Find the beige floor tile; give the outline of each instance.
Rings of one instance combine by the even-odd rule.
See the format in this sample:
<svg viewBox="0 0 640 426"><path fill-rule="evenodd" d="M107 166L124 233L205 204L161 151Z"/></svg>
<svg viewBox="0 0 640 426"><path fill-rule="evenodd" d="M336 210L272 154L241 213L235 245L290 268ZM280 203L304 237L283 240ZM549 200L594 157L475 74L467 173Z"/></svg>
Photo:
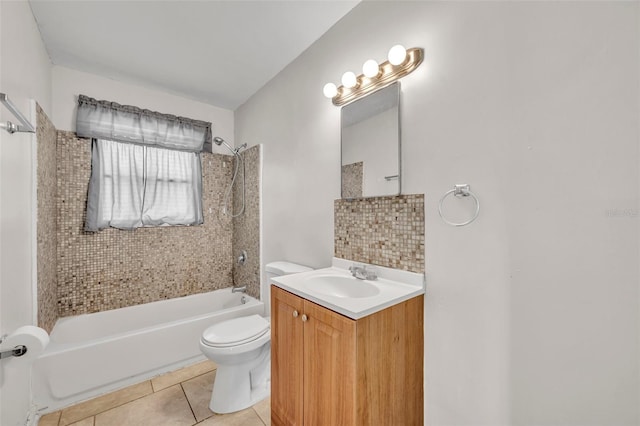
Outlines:
<svg viewBox="0 0 640 426"><path fill-rule="evenodd" d="M73 406L63 410L60 421L60 426L65 426L78 421L95 415L152 393L153 392L150 381L145 382L134 385L99 397Z"/></svg>
<svg viewBox="0 0 640 426"><path fill-rule="evenodd" d="M192 410L195 416L197 421L201 421L213 415L213 413L209 408L209 404L211 399L211 395L216 372L213 371L181 383Z"/></svg>
<svg viewBox="0 0 640 426"><path fill-rule="evenodd" d="M95 426L190 426L194 424L195 419L180 385L176 385L140 399L131 402L97 415L95 419Z"/></svg>
<svg viewBox="0 0 640 426"><path fill-rule="evenodd" d="M38 422L38 426L58 426L61 414L61 411L57 411L57 412L46 414L41 417Z"/></svg>
<svg viewBox="0 0 640 426"><path fill-rule="evenodd" d="M270 421L271 416L270 415L270 397L263 399L263 401L259 402L252 407L256 412L261 419L265 424L265 425L270 426L271 422Z"/></svg>
<svg viewBox="0 0 640 426"><path fill-rule="evenodd" d="M70 425L68 426L94 426L94 417L90 417Z"/></svg>
<svg viewBox="0 0 640 426"><path fill-rule="evenodd" d="M221 415L215 414L211 417L198 424L198 426L264 426L264 424L257 414L252 408L247 408L249 409L234 413Z"/></svg>
<svg viewBox="0 0 640 426"><path fill-rule="evenodd" d="M216 369L216 364L209 360L203 361L195 364L160 376L152 379L152 385L155 392L169 387Z"/></svg>

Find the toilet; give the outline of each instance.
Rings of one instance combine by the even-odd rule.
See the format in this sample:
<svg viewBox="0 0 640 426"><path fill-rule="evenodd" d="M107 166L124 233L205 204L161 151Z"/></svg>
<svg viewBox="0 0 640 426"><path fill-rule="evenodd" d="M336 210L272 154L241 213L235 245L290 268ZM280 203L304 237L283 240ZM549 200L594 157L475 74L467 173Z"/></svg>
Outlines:
<svg viewBox="0 0 640 426"><path fill-rule="evenodd" d="M251 406L270 395L270 293L269 291L272 277L310 271L313 269L300 265L283 261L278 261L265 265L266 281L263 285L261 293L265 308L265 317L253 315L231 319L212 325L203 332L200 341L200 349L205 356L217 364L217 369L209 408L216 413L224 414L242 410Z"/></svg>

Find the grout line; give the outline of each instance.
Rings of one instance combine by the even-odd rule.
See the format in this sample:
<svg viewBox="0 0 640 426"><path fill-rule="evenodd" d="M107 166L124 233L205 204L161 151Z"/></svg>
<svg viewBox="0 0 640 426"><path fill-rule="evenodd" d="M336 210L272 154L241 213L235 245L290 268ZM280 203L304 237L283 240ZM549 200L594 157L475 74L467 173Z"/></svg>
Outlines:
<svg viewBox="0 0 640 426"><path fill-rule="evenodd" d="M196 416L190 401L186 394L185 390L182 384L184 382L180 382L179 384L185 398L187 402L193 417L195 423L193 425L197 424L198 422L198 420Z"/></svg>
<svg viewBox="0 0 640 426"><path fill-rule="evenodd" d="M135 398L123 403L105 410L98 412L90 416L74 421L72 424L78 422L82 421L90 417L94 417L94 426L95 424L95 420L98 415L102 414L115 409L136 401L152 396L152 395L157 392L153 392L148 394ZM181 382L170 386L157 391L161 392L173 387L179 384L182 390ZM189 402L188 399L187 397L187 402ZM65 426L70 426L70 424ZM184 394L184 388L183 391ZM143 383L145 382L140 382ZM185 396L186 398L186 393ZM195 419L195 414L194 417Z"/></svg>
<svg viewBox="0 0 640 426"><path fill-rule="evenodd" d="M141 382L133 384L124 388L118 389L106 394L94 397L88 400L77 403L70 406L59 409L60 414L58 418L57 426L61 426L61 423L63 411L110 394L118 392L129 387L139 385L148 381L151 389L151 393L146 394L114 406L102 411L96 412L92 414L95 424L95 417L98 415L126 404L146 397L167 389L178 384L180 385L184 382L217 370L217 366L213 369L189 378L180 382L175 383L156 391L153 385L153 379L173 373L174 372L168 372L150 379L145 380ZM88 416L77 420L74 422L85 420L91 416ZM183 367L184 368L188 368L191 366ZM189 404L191 409L190 402ZM187 400L189 402L188 397Z"/></svg>
<svg viewBox="0 0 640 426"><path fill-rule="evenodd" d="M217 370L217 367L203 373L187 378L184 380L172 384L157 391L160 391L168 388L177 384L181 384L185 382L210 373ZM155 378L150 379L153 392L154 393L156 393L152 380L155 379ZM161 376L157 376L156 378L158 377L163 377ZM165 374L169 374L171 373L167 373ZM180 370L175 370L178 371Z"/></svg>
<svg viewBox="0 0 640 426"><path fill-rule="evenodd" d="M197 421L194 411L182 385L182 383L210 373L217 370L217 365L216 367L203 373L193 376L182 381L172 384L157 391L155 389L152 382L153 378L128 386L129 387L139 385L148 381L152 392L147 394L146 394L98 412L95 412L90 416L79 419L73 423L82 421L90 417L94 417L94 426L96 416L129 403L152 395L170 388L179 384L187 401L194 418ZM59 410L60 414L58 418L57 426L61 426L63 411L84 403L91 401L110 394L118 392L127 388L122 388L106 394L63 408ZM174 372L167 372L166 375L173 373ZM188 366L183 368L190 368ZM162 375L156 377L162 377Z"/></svg>
<svg viewBox="0 0 640 426"><path fill-rule="evenodd" d="M153 386L150 384L152 391L151 393L140 396L122 403L114 406L102 411L96 412L91 415L77 420L70 424L72 424L84 420L92 416L94 417L94 424L95 422L95 417L98 415L127 404L134 401L150 396L154 393L153 390ZM61 422L63 411L73 407L93 400L109 394L102 395L91 399L65 408L61 410L61 413L59 421L59 426ZM146 380L144 381L130 386L135 386L144 383L151 380ZM115 393L127 388L123 388L110 393ZM69 425L61 425L64 426L70 426Z"/></svg>
<svg viewBox="0 0 640 426"><path fill-rule="evenodd" d="M258 418L264 426L267 426L265 422L259 414L255 409L255 405L253 406L251 406L251 408L257 416Z"/></svg>

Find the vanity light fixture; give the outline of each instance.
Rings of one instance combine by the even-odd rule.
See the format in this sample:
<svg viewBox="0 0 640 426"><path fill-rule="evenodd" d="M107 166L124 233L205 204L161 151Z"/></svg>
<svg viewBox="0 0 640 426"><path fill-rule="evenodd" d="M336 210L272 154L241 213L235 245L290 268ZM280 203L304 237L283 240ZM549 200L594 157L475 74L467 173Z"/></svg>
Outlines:
<svg viewBox="0 0 640 426"><path fill-rule="evenodd" d="M363 73L364 75L369 78L377 77L380 71L380 68L378 62L372 59L368 59L363 65L363 69L362 67Z"/></svg>
<svg viewBox="0 0 640 426"><path fill-rule="evenodd" d="M355 73L348 71L343 74L341 81L343 86L347 88L353 88L357 86L358 81L356 76Z"/></svg>
<svg viewBox="0 0 640 426"><path fill-rule="evenodd" d="M424 54L422 48L414 48L406 49L401 45L395 45L390 50L388 54L388 60L379 65L375 60L370 59L365 62L362 69L363 74L357 76L352 72L345 72L341 80L343 86L337 87L332 83L328 83L324 86L323 91L325 97L332 99L333 105L340 106L346 104L386 86L407 75L413 71L422 63Z"/></svg>
<svg viewBox="0 0 640 426"><path fill-rule="evenodd" d="M332 98L337 95L338 91L336 85L333 83L328 83L324 86L323 91L324 95L328 98Z"/></svg>
<svg viewBox="0 0 640 426"><path fill-rule="evenodd" d="M388 61L393 65L400 65L405 61L407 52L403 45L395 45L389 50L388 57Z"/></svg>

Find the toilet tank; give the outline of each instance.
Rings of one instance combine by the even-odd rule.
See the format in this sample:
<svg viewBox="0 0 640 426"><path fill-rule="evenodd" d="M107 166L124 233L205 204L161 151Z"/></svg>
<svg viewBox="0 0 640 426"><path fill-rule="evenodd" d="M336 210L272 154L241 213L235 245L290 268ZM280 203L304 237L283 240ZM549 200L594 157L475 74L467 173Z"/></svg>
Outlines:
<svg viewBox="0 0 640 426"><path fill-rule="evenodd" d="M272 278L280 276L311 271L313 268L286 261L277 261L268 263L265 267L266 281L266 291L263 292L264 297L262 297L265 307L265 315L270 318L270 291Z"/></svg>

